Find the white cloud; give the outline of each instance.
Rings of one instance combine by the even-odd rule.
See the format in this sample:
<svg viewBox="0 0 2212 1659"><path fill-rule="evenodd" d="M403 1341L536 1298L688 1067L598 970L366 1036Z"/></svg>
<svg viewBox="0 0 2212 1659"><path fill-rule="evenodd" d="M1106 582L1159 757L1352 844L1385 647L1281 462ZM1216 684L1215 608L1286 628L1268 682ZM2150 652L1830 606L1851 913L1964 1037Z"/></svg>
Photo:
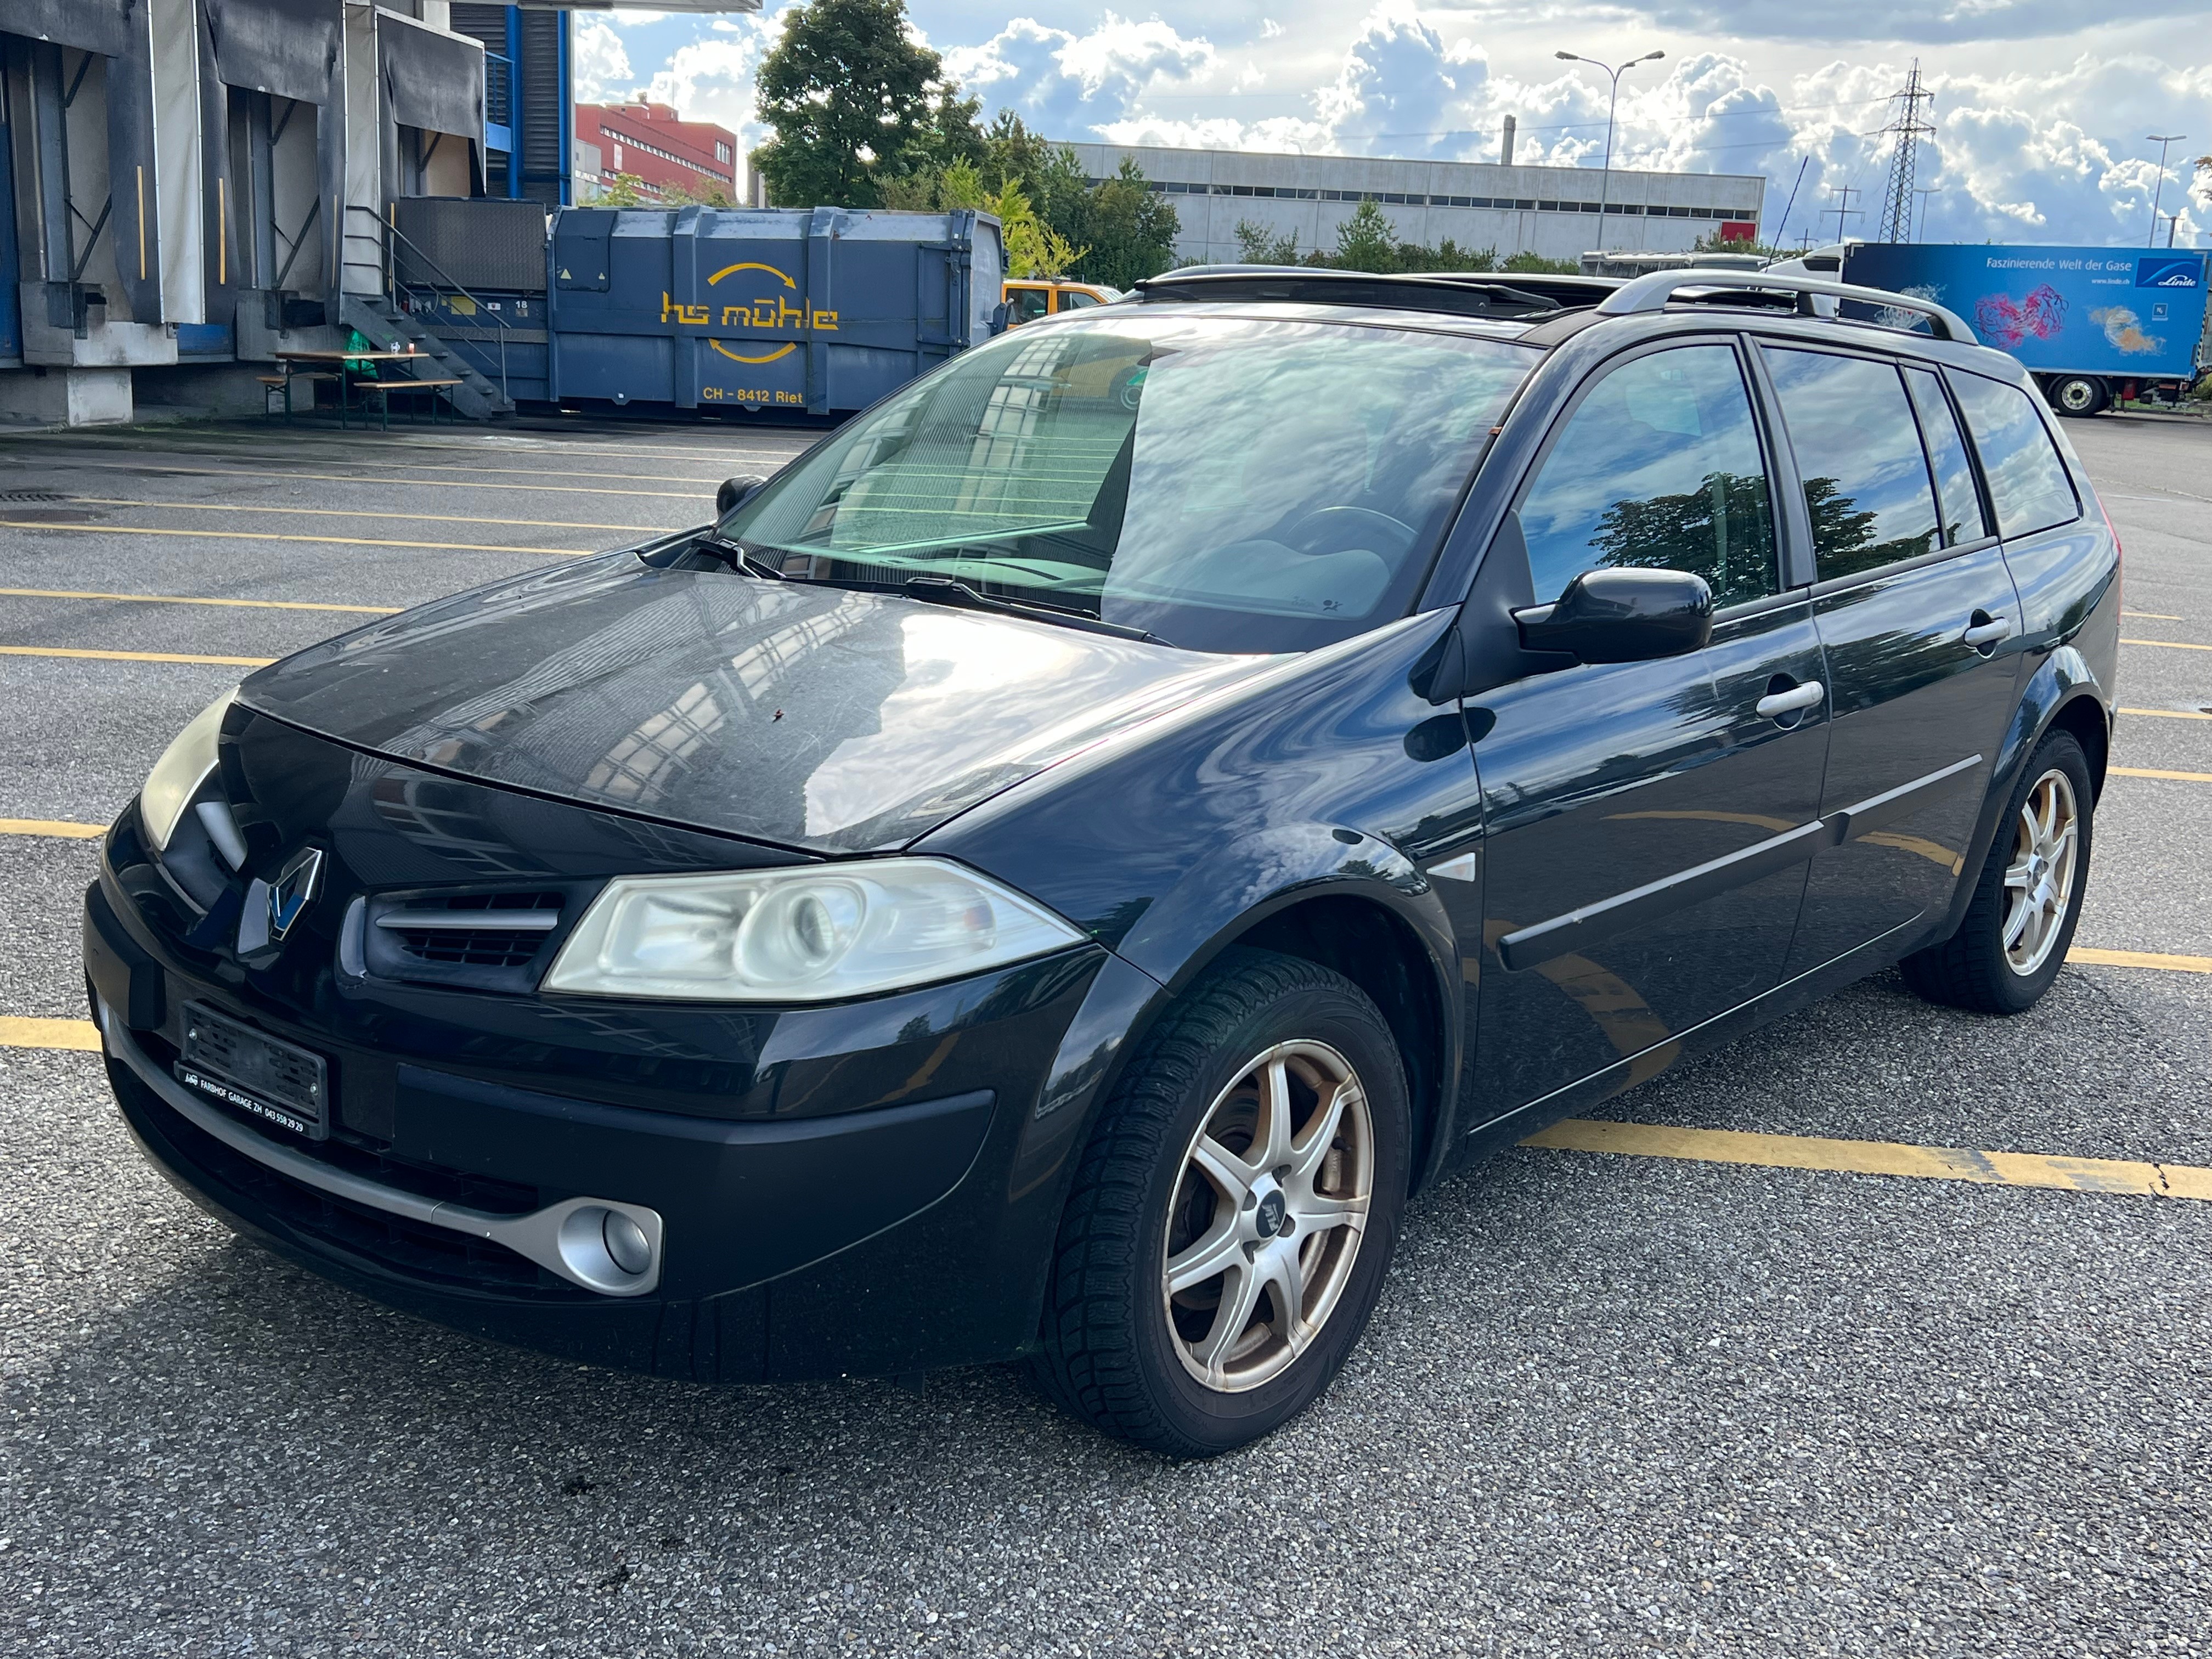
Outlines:
<svg viewBox="0 0 2212 1659"><path fill-rule="evenodd" d="M1052 137L1084 139L1093 136L1101 120L1114 120L1164 87L1189 88L1209 79L1219 65L1214 47L1204 39L1186 39L1158 18L1135 22L1107 12L1098 27L1082 36L1026 18L1013 19L981 46L949 48L944 53L946 72L969 93L982 96L988 107L1012 107L1031 126Z"/></svg>
<svg viewBox="0 0 2212 1659"><path fill-rule="evenodd" d="M582 103L600 103L617 99L629 91L633 81L633 70L623 41L615 27L603 18L584 17L575 21L572 47L572 68L576 100Z"/></svg>
<svg viewBox="0 0 2212 1659"><path fill-rule="evenodd" d="M1006 106L1050 137L1267 150L1494 159L1503 117L1516 116L1521 161L1596 167L1604 149L1607 83L1595 71L1535 56L1540 78L1522 78L1498 66L1495 13L1417 9L1414 0L1379 0L1347 27L1340 13L1310 7L1259 20L1207 0L1182 0L1174 21L1108 14L1085 33L1018 15L993 29L965 0L945 10L920 0L949 72L991 112ZM2011 47L1980 55L1994 73L1931 73L1937 134L1918 171L1930 239L2141 242L2148 231L2154 167L2139 139L2148 131L2212 134L2212 67L2179 67L2117 51L2006 71L2028 57ZM1765 175L1770 235L1832 234L1837 191L1853 189L1850 233L1866 234L1876 223L1889 154L1879 130L1911 51L1821 62L1797 46L1761 52L1802 71L1762 80L1741 40L1711 51L1692 40L1623 77L1614 158L1619 166ZM635 74L620 27L640 12L576 20L579 97L610 97L635 89L738 131L749 147L767 136L754 118L753 75L780 31L787 7L765 15L722 16L700 25L647 76ZM2054 0L1942 0L1928 27L1959 31L1980 16L1990 36L2020 36L2030 15L2051 21ZM1835 32L1834 14L1765 0L1727 0L1767 33ZM1688 7L1719 0L1632 0L1634 15L1682 25ZM2186 157L2174 156L2164 187L2167 212L2189 201ZM2156 15L2180 0L2107 0L2117 18ZM1902 0L1876 0L1865 30L1895 28ZM2212 223L2202 197L2184 210L2180 241ZM1242 44L1225 59L1194 15ZM1786 226L1782 210L1802 163L1803 180ZM659 43L682 24L662 21L648 37Z"/></svg>

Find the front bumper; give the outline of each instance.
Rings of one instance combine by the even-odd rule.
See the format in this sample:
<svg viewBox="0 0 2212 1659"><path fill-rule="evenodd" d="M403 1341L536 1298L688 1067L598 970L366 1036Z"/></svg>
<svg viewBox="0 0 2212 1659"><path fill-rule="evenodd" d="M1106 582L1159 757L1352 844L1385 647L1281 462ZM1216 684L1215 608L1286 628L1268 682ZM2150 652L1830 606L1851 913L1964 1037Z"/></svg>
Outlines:
<svg viewBox="0 0 2212 1659"><path fill-rule="evenodd" d="M118 1103L147 1156L196 1201L283 1255L394 1306L477 1334L625 1369L720 1382L904 1372L1011 1356L1030 1343L1057 1212L1057 1186L1029 1178L1028 1128L1068 1028L1109 957L1095 949L1026 964L975 982L860 1006L765 1013L760 1046L787 1056L779 1095L817 1105L811 1116L733 1117L728 1097L701 1097L696 1114L572 1097L501 1079L500 1045L479 1041L459 1072L445 1048L407 1054L404 1028L386 1027L392 1046L364 1053L314 1010L283 1008L184 962L135 915L109 870L86 896L85 963ZM202 1005L331 1058L335 1101L331 1138L313 1143L198 1096L173 1078L187 1005ZM592 1279L562 1252L608 1208L633 1217L654 1243L652 1275ZM824 1112L842 1073L860 1102L883 1097L879 1081L892 1061L908 1073L895 1104ZM542 1081L543 1054L520 1048L513 1076Z"/></svg>

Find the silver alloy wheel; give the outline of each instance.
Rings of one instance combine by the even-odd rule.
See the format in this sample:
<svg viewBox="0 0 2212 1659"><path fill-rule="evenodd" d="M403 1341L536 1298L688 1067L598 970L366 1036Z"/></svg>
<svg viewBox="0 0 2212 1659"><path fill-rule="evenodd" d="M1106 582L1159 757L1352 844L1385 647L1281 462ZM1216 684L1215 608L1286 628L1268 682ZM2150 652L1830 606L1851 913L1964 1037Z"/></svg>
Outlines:
<svg viewBox="0 0 2212 1659"><path fill-rule="evenodd" d="M2077 879L2079 836L2078 806L2071 781L2064 772L2053 768L2039 777L2024 799L2017 816L2013 857L2002 878L2008 899L2001 943L2008 968L2024 978L2042 969L2061 933Z"/></svg>
<svg viewBox="0 0 2212 1659"><path fill-rule="evenodd" d="M2097 389L2093 382L2086 379L2075 377L2063 380L2058 386L2058 400L2061 407L2069 414L2085 414L2097 401Z"/></svg>
<svg viewBox="0 0 2212 1659"><path fill-rule="evenodd" d="M1184 1153L1166 1224L1162 1291L1170 1341L1188 1373L1208 1389L1231 1394L1257 1388L1286 1370L1313 1342L1342 1297L1364 1236L1376 1165L1370 1104L1355 1070L1338 1051L1316 1041L1297 1040L1276 1045L1252 1059L1213 1102Z"/></svg>

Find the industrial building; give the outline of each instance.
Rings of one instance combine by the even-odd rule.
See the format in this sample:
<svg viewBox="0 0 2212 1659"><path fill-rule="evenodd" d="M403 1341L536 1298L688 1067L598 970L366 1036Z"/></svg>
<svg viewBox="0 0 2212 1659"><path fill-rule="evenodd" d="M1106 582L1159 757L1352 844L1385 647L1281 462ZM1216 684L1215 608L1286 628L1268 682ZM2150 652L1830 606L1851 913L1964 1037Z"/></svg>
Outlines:
<svg viewBox="0 0 2212 1659"><path fill-rule="evenodd" d="M587 145L600 189L615 176L626 174L635 179L643 203L703 199L718 193L727 204L741 203L737 134L718 124L685 120L669 105L640 100L623 105L578 105L574 110L576 153L580 156ZM574 200L586 204L593 197L579 179Z"/></svg>
<svg viewBox="0 0 2212 1659"><path fill-rule="evenodd" d="M393 270L424 271L429 256L407 240L408 203L441 197L502 198L516 201L514 247L543 246L543 211L574 199L570 7L590 0L537 0L526 6L401 0L0 0L0 420L84 423L128 420L141 404L240 408L277 350L341 346L349 326L374 337L407 328ZM475 413L495 410L506 399L477 367L440 359L466 382L456 400ZM758 0L655 0L660 10L757 10Z"/></svg>
<svg viewBox="0 0 2212 1659"><path fill-rule="evenodd" d="M1092 180L1112 178L1126 157L1137 162L1152 189L1170 196L1179 216L1176 253L1192 263L1239 259L1238 222L1262 225L1271 235L1293 234L1301 251L1334 248L1336 228L1367 198L1381 204L1401 240L1433 245L1448 237L1464 248L1577 260L1595 248L1658 252L1686 250L1700 237L1751 240L1762 214L1765 180L1760 176L1528 166L1486 162L1422 161L1328 155L1305 155L1077 143L1070 146ZM1511 154L1509 125L1503 154Z"/></svg>

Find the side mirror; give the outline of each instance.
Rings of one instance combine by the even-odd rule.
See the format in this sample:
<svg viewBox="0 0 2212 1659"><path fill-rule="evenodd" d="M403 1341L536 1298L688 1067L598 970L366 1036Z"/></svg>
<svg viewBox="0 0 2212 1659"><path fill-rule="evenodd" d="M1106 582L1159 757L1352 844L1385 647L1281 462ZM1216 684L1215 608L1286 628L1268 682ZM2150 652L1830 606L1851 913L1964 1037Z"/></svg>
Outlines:
<svg viewBox="0 0 2212 1659"><path fill-rule="evenodd" d="M1672 657L1700 649L1711 640L1713 600L1707 581L1694 574L1668 569L1599 568L1577 574L1556 602L1512 612L1525 649L1568 653L1585 664L1625 663Z"/></svg>
<svg viewBox="0 0 2212 1659"><path fill-rule="evenodd" d="M718 487L716 496L716 517L718 520L749 499L769 481L764 477L757 475L742 475L727 478Z"/></svg>
<svg viewBox="0 0 2212 1659"><path fill-rule="evenodd" d="M989 315L989 332L994 336L1003 333L1009 325L1010 317L1009 306L1002 301L994 307Z"/></svg>

